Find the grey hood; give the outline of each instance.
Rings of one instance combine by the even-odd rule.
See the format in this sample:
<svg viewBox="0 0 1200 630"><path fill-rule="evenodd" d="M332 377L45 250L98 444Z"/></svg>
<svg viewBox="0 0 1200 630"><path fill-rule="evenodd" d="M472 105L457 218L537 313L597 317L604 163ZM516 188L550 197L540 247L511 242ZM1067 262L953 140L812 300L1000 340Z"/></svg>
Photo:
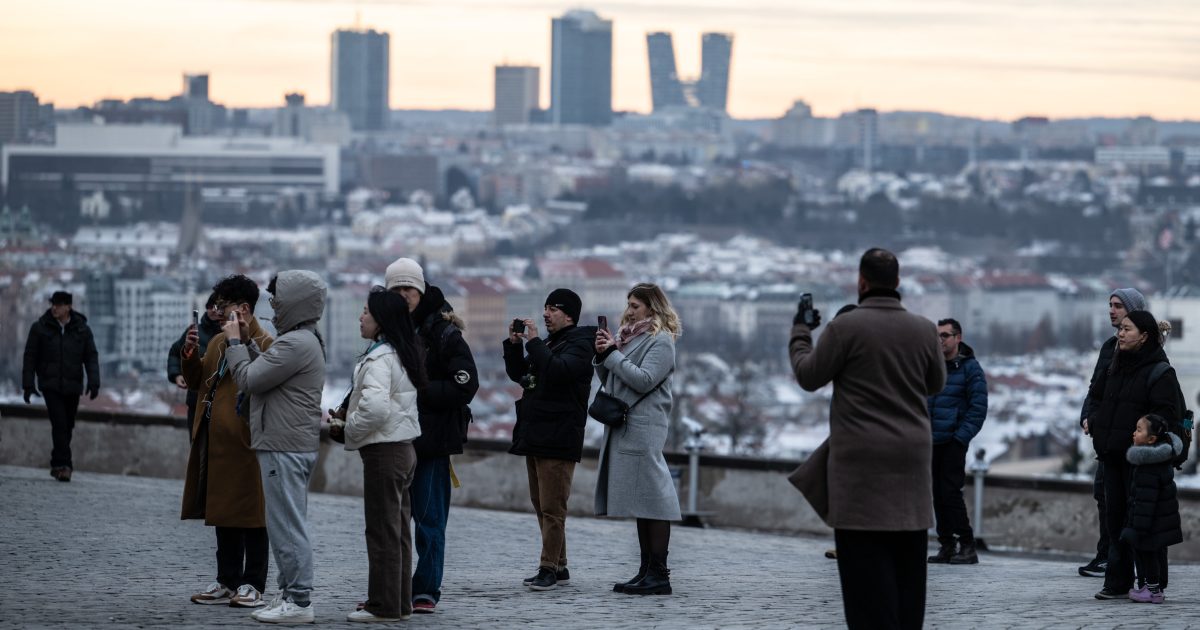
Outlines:
<svg viewBox="0 0 1200 630"><path fill-rule="evenodd" d="M274 312L273 323L280 336L303 324L317 322L324 313L327 292L327 286L320 276L314 272L305 270L286 270L279 273L276 278L275 291L272 305Z"/></svg>
<svg viewBox="0 0 1200 630"><path fill-rule="evenodd" d="M1127 461L1134 465L1154 464L1171 461L1182 452L1182 442L1178 436L1170 432L1165 433L1170 438L1170 443L1165 442L1142 446L1131 446L1127 452Z"/></svg>

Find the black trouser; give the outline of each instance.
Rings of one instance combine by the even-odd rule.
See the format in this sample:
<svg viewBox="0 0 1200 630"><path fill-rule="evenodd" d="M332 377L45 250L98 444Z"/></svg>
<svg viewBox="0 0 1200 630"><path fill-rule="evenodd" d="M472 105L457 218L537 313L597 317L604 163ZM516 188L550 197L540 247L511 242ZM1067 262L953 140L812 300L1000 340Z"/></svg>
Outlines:
<svg viewBox="0 0 1200 630"><path fill-rule="evenodd" d="M837 560L847 626L851 629L918 629L922 627L926 600L927 534L926 530L908 531L868 531L835 529Z"/></svg>
<svg viewBox="0 0 1200 630"><path fill-rule="evenodd" d="M1133 583L1133 575L1134 571L1132 549L1130 545L1120 540L1120 534L1125 525L1127 513L1128 495L1133 467L1122 458L1115 455L1105 464L1104 477L1105 505L1106 507L1105 520L1110 545L1104 587L1120 592L1128 591Z"/></svg>
<svg viewBox="0 0 1200 630"><path fill-rule="evenodd" d="M192 430L198 398L198 392L191 390L187 391L186 402L188 412L186 426L186 434L190 442L191 439Z"/></svg>
<svg viewBox="0 0 1200 630"><path fill-rule="evenodd" d="M1104 558L1108 558L1110 542L1107 528L1105 502L1104 479L1104 471L1105 469L1103 461L1097 461L1093 486L1093 496L1096 501L1098 514L1099 536L1097 544L1097 557Z"/></svg>
<svg viewBox="0 0 1200 630"><path fill-rule="evenodd" d="M973 534L963 496L963 488L965 481L965 458L969 447L952 438L948 443L934 445L932 452L933 497L937 536L940 544L944 546L952 545L956 537L963 543L970 543L974 541Z"/></svg>
<svg viewBox="0 0 1200 630"><path fill-rule="evenodd" d="M240 528L215 526L217 543L217 581L227 588L234 590L245 584L251 585L261 593L265 591L265 583L268 571L269 541L266 528Z"/></svg>
<svg viewBox="0 0 1200 630"><path fill-rule="evenodd" d="M80 395L68 395L50 391L42 391L46 403L47 411L51 424L53 445L50 467L64 467L73 468L71 444L76 415L80 399Z"/></svg>
<svg viewBox="0 0 1200 630"><path fill-rule="evenodd" d="M1166 547L1161 549L1149 550L1136 549L1135 560L1140 583L1157 585L1161 588L1165 588L1166 574Z"/></svg>

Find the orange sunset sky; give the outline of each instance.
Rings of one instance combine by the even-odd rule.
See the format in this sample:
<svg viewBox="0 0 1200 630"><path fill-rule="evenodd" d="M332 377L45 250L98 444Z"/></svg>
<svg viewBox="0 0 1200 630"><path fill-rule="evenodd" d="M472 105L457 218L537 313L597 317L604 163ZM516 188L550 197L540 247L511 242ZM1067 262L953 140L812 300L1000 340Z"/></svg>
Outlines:
<svg viewBox="0 0 1200 630"><path fill-rule="evenodd" d="M726 0L620 0L583 5L549 0L39 0L0 0L0 90L29 89L60 107L84 105L105 97L168 96L179 93L182 72L210 72L212 99L233 107L279 106L287 91L303 91L312 105L329 101L330 32L356 22L391 33L391 107L491 109L492 66L505 62L542 66L543 108L548 106L550 18L582 5L614 21L614 109L645 112L650 109L645 33L656 29L673 31L679 68L684 77L699 74L699 33L714 30L735 34L728 109L735 117L778 117L798 98L806 99L820 116L868 106L886 110L926 110L1007 120L1030 114L1057 117L1151 115L1163 120L1200 119L1200 1L1034 0Z"/></svg>

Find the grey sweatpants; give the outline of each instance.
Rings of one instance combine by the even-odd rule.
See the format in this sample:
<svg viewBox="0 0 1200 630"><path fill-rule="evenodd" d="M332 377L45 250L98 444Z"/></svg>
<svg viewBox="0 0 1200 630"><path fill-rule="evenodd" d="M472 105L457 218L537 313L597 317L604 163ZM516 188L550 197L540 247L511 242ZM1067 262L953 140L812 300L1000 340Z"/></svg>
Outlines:
<svg viewBox="0 0 1200 630"><path fill-rule="evenodd" d="M298 605L306 606L310 603L313 580L313 554L308 532L307 515L307 499L308 487L318 456L317 452L260 451L256 452L260 470L265 501L267 531L277 570L277 582L280 595Z"/></svg>

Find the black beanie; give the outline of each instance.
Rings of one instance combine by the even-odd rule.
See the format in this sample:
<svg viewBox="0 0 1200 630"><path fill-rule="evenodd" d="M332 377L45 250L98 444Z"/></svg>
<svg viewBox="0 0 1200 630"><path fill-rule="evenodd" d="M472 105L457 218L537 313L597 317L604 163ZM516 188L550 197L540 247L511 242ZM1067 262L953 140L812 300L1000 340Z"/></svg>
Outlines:
<svg viewBox="0 0 1200 630"><path fill-rule="evenodd" d="M574 292L565 288L557 288L548 295L545 302L545 306L553 306L559 309L572 319L572 324L578 324L582 308L581 298Z"/></svg>
<svg viewBox="0 0 1200 630"><path fill-rule="evenodd" d="M52 305L71 305L73 301L73 297L71 293L63 291L55 291L49 300Z"/></svg>

